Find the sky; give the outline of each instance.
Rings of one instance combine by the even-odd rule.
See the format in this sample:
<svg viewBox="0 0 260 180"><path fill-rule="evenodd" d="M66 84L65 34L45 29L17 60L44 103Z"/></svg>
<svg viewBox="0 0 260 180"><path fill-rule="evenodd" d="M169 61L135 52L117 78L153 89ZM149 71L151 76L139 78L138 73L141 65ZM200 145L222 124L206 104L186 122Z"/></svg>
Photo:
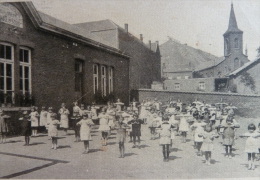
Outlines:
<svg viewBox="0 0 260 180"><path fill-rule="evenodd" d="M171 0L32 0L36 8L41 11L54 17L72 24L109 19L123 28L126 22L129 28L129 32L138 37L143 33L144 42L151 40L153 42L157 41L161 44L167 41L170 37L182 43L207 52L217 56L223 56L224 52L223 34L227 31L231 4L233 2L238 28L244 32L243 39L245 49L247 45L249 59L254 60L257 54L256 50L260 45L260 0Z"/></svg>

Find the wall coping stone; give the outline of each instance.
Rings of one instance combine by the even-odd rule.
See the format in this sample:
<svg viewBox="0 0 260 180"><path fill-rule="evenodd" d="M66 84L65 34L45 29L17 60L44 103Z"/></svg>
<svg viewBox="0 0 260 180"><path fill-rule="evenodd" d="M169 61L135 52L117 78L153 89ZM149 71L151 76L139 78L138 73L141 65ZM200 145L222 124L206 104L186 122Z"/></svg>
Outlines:
<svg viewBox="0 0 260 180"><path fill-rule="evenodd" d="M146 89L138 89L138 91L143 92L141 91L145 92L143 91L152 92L162 92L171 93L169 92L177 93L192 94L200 94L215 95L233 96L238 96L253 97L260 97L260 95L248 94L242 94L234 93L218 92L209 92L193 91L180 91L166 90L162 90Z"/></svg>

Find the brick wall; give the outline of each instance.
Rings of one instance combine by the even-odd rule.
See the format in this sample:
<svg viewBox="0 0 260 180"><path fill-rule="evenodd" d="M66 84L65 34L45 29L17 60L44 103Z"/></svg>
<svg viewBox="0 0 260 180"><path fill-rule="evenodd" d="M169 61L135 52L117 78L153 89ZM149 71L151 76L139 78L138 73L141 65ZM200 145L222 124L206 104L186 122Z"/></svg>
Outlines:
<svg viewBox="0 0 260 180"><path fill-rule="evenodd" d="M180 99L183 101L181 102L190 103L197 99L201 101L204 101L209 104L223 102L227 103L231 103L235 106L239 108L240 113L243 113L244 116L254 116L259 117L260 115L259 111L260 107L260 95L248 95L229 93L219 93L197 92L181 92L157 90L158 91L146 89L140 89L138 91L139 103L143 100L148 98L152 99L156 98L161 101L164 102L168 101L171 97L175 100Z"/></svg>
<svg viewBox="0 0 260 180"><path fill-rule="evenodd" d="M156 53L152 51L143 43L135 37L130 36L129 34L120 29L119 30L119 49L124 52L125 52L131 56L130 63L130 89L149 88L150 88L153 81L159 81L161 77L161 59L160 54Z"/></svg>
<svg viewBox="0 0 260 180"><path fill-rule="evenodd" d="M14 45L15 55L15 91L19 91L19 65L18 55L20 46L25 46L30 48L32 53L32 92L37 106L53 106L56 110L63 101L69 106L72 106L73 101L83 95L85 95L82 102L90 104L93 100L93 64L96 63L114 68L114 92L115 96L127 104L129 100L129 77L128 73L129 69L129 59L125 57L116 55L97 48L92 47L88 45L77 42L77 46L73 45L74 41L64 36L36 29L27 15L19 4L15 4L23 16L24 22L24 28L18 28L17 32L11 31L15 27L4 23L0 23L0 32L1 30L0 42L7 42ZM75 59L79 59L84 62L83 89L82 94L75 92ZM101 82L99 77L99 86Z"/></svg>

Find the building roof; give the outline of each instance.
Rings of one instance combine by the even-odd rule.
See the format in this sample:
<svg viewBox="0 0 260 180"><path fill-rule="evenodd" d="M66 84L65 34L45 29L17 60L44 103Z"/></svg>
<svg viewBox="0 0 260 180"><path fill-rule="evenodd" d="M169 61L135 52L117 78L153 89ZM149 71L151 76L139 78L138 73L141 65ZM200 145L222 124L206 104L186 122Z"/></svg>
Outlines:
<svg viewBox="0 0 260 180"><path fill-rule="evenodd" d="M232 2L231 6L230 15L228 29L224 34L225 35L231 32L243 32L239 29L238 28L237 23L234 11L233 4Z"/></svg>
<svg viewBox="0 0 260 180"><path fill-rule="evenodd" d="M162 71L167 72L174 72L187 71L191 70L194 71L198 71L202 69L208 68L220 63L225 58L215 56L211 54L198 49L196 49L185 44L181 44L181 43L175 40L169 39L169 40L161 45L160 46L160 51L162 58L162 62L166 62L165 63L166 68Z"/></svg>
<svg viewBox="0 0 260 180"><path fill-rule="evenodd" d="M257 64L260 63L260 58L256 59L254 61L250 61L234 71L229 74L229 76L236 76L243 72L244 71L249 69L253 67Z"/></svg>
<svg viewBox="0 0 260 180"><path fill-rule="evenodd" d="M107 30L116 30L118 27L118 25L117 25L112 21L108 19L104 20L90 22L88 22L73 24L79 27L83 28L89 32L95 32Z"/></svg>
<svg viewBox="0 0 260 180"><path fill-rule="evenodd" d="M62 35L68 38L70 38L76 41L76 42L80 42L99 49L102 50L115 54L129 58L129 57L118 49L111 46L109 42L105 42L104 40L97 36L90 33L82 28L76 26L60 20L41 12L36 9L32 2L12 2L15 3L19 3L21 4L31 20L35 27L42 30L57 34Z"/></svg>
<svg viewBox="0 0 260 180"><path fill-rule="evenodd" d="M74 25L68 23L61 20L55 18L42 12L38 11L39 14L43 22L54 26L62 29L76 34L92 40L103 44L112 47L112 44L106 41L100 37L87 31L84 29Z"/></svg>
<svg viewBox="0 0 260 180"><path fill-rule="evenodd" d="M126 30L118 25L114 22L111 20L108 19L104 20L90 22L88 22L73 24L81 28L83 28L89 32L93 34L93 33L97 32L113 30L118 30L122 32L126 32ZM129 36L133 38L136 41L142 44L147 48L150 49L149 44L147 44L143 43L140 39L136 37L129 32L128 31ZM158 48L158 43L151 43L151 49L153 52L157 52Z"/></svg>

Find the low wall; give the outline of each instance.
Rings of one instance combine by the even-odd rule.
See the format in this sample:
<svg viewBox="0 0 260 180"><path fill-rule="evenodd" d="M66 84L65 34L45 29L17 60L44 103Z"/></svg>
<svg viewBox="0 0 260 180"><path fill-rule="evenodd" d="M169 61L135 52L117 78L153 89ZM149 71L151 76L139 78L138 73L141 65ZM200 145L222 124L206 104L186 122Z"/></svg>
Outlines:
<svg viewBox="0 0 260 180"><path fill-rule="evenodd" d="M239 108L238 110L238 114L242 116L259 117L260 120L260 95L251 95L232 93L210 92L191 92L185 91L185 92L161 90L142 89L138 89L138 98L140 103L143 100L148 98L152 99L156 98L161 101L164 102L168 101L171 97L174 100L180 99L185 103L190 103L197 99L201 101L204 101L209 104L218 103L220 102L231 103L235 106Z"/></svg>

